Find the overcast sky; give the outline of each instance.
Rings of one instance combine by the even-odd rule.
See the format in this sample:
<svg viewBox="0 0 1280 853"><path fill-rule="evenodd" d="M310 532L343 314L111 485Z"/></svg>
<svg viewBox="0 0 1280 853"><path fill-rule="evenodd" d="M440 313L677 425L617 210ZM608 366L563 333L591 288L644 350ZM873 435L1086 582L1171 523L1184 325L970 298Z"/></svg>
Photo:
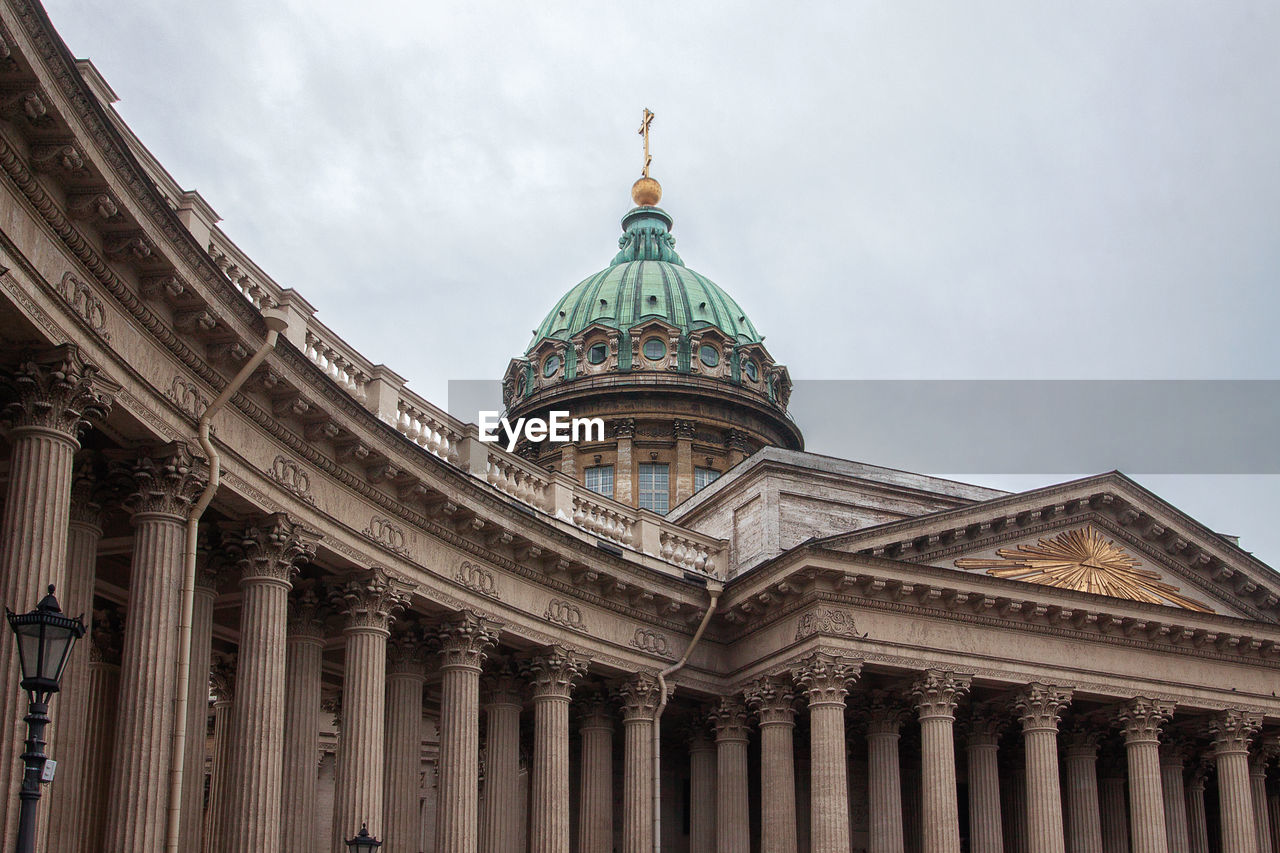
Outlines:
<svg viewBox="0 0 1280 853"><path fill-rule="evenodd" d="M1129 2L545 3L216 2L49 0L49 14L75 54L91 58L123 100L116 108L183 187L198 189L224 219L223 229L281 284L299 289L330 326L372 360L387 363L442 406L449 379L497 378L562 292L610 261L642 157L636 129L643 106L654 109L653 164L685 263L721 284L737 299L795 378L1279 378L1275 325L1280 251L1280 3ZM1280 477L1142 478L1180 507L1280 564ZM859 449L832 442L811 449L862 460ZM985 479L1018 487L1040 481Z"/></svg>

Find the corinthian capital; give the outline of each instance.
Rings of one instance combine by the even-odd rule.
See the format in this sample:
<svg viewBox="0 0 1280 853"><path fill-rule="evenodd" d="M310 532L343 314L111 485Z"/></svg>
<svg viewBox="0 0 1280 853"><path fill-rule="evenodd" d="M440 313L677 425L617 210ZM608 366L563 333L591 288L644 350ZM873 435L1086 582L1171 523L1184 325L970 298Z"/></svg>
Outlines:
<svg viewBox="0 0 1280 853"><path fill-rule="evenodd" d="M208 481L208 466L203 457L196 456L190 446L182 441L162 445L115 456L112 461L112 476L126 491L125 505L134 515L155 513L185 518L191 504L196 500Z"/></svg>
<svg viewBox="0 0 1280 853"><path fill-rule="evenodd" d="M953 719L958 702L968 692L971 680L970 676L942 670L927 670L914 684L911 693L921 720L932 718L942 718Z"/></svg>
<svg viewBox="0 0 1280 853"><path fill-rule="evenodd" d="M617 692L622 702L624 723L636 721L652 721L660 696L660 689L656 676L650 673L638 673L618 687Z"/></svg>
<svg viewBox="0 0 1280 853"><path fill-rule="evenodd" d="M861 662L820 652L816 652L803 660L792 672L795 683L807 696L810 706L837 704L843 706L850 685L861 673Z"/></svg>
<svg viewBox="0 0 1280 853"><path fill-rule="evenodd" d="M437 633L442 668L469 668L479 671L490 648L497 643L500 624L469 611L462 611L446 619Z"/></svg>
<svg viewBox="0 0 1280 853"><path fill-rule="evenodd" d="M1123 729L1126 743L1152 742L1158 744L1161 727L1174 713L1174 703L1138 697L1125 704L1117 713L1117 721Z"/></svg>
<svg viewBox="0 0 1280 853"><path fill-rule="evenodd" d="M780 678L765 676L754 681L745 689L745 696L748 704L757 715L761 726L773 724L793 724L795 714L795 691L789 682Z"/></svg>
<svg viewBox="0 0 1280 853"><path fill-rule="evenodd" d="M711 715L716 731L716 742L722 741L739 740L746 741L749 736L749 713L744 703L736 696L723 697L713 707Z"/></svg>
<svg viewBox="0 0 1280 853"><path fill-rule="evenodd" d="M288 634L293 637L306 637L322 640L326 633L325 624L331 612L327 604L328 594L321 581L313 579L304 579L294 583L288 604Z"/></svg>
<svg viewBox="0 0 1280 853"><path fill-rule="evenodd" d="M1252 740L1260 728L1262 720L1262 715L1231 708L1216 715L1208 724L1215 754L1247 753Z"/></svg>
<svg viewBox="0 0 1280 853"><path fill-rule="evenodd" d="M570 698L577 679L586 672L589 662L588 658L562 646L555 645L547 648L540 654L524 662L522 669L529 681L534 699L543 697Z"/></svg>
<svg viewBox="0 0 1280 853"><path fill-rule="evenodd" d="M297 571L299 564L309 562L315 553L317 543L321 537L319 533L294 522L284 513L275 513L266 516L239 531L228 531L224 536L224 545L236 559L241 571L241 581L272 580L288 583Z"/></svg>
<svg viewBox="0 0 1280 853"><path fill-rule="evenodd" d="M1024 732L1041 731L1056 731L1061 713L1067 708L1071 701L1072 691L1054 686L1037 683L1026 685L1013 702Z"/></svg>
<svg viewBox="0 0 1280 853"><path fill-rule="evenodd" d="M389 675L425 679L427 672L427 650L425 637L420 626L414 623L407 625L399 625L389 638L387 649L387 667Z"/></svg>
<svg viewBox="0 0 1280 853"><path fill-rule="evenodd" d="M363 630L388 631L398 614L406 606L415 587L411 584L379 567L351 574L342 582L336 585L331 593L331 602L335 609L347 618L346 630Z"/></svg>
<svg viewBox="0 0 1280 853"><path fill-rule="evenodd" d="M107 498L105 462L100 452L93 450L82 450L76 453L74 461L70 508L70 523L97 528L101 528L103 504Z"/></svg>
<svg viewBox="0 0 1280 853"><path fill-rule="evenodd" d="M11 400L4 410L4 416L15 430L41 428L53 430L76 440L90 422L104 420L120 387L99 374L97 368L85 360L75 344L64 345L22 354L15 372L2 381L10 393Z"/></svg>

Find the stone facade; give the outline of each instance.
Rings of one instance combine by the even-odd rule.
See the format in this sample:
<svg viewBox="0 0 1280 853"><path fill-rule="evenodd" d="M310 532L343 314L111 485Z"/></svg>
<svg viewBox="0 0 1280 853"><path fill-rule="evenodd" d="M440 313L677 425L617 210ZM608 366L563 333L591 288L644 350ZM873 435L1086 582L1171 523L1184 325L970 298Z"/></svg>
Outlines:
<svg viewBox="0 0 1280 853"><path fill-rule="evenodd" d="M158 850L339 850L365 824L393 851L461 853L539 850L793 851L1258 851L1274 851L1280 808L1274 777L1280 741L1280 582L1269 567L1117 473L1013 495L798 452L798 439L769 437L786 399L756 390L706 391L702 402L770 406L747 444L721 433L724 454L756 452L667 517L593 492L562 453L553 469L495 447L345 344L295 291L277 286L218 229L210 205L163 172L111 108L111 90L88 62L73 63L42 11L23 0L2 0L0 73L0 378L4 383L0 591L10 609L29 610L50 581L92 624L54 703L50 751L65 766L44 801L48 849L148 853ZM267 314L289 321L280 341L213 421L220 475L191 566L183 540L193 503L213 474L194 437L197 419L265 340ZM671 382L661 438L614 427L614 453L701 454L708 446L680 407L697 401L702 376ZM9 689L0 807L4 847L14 846L21 706ZM184 588L193 591L191 683L180 686L177 637ZM178 695L191 699L185 756L171 738ZM17 683L12 636L0 631L4 678ZM625 400L603 387L599 410L625 420ZM661 677L686 653L713 602L715 610L683 668ZM191 774L169 802L172 768Z"/></svg>

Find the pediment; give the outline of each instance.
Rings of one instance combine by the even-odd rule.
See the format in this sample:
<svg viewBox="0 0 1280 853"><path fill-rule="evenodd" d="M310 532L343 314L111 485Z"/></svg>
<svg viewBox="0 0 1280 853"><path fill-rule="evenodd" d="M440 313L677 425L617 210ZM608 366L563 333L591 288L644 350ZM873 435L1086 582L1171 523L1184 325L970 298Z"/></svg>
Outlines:
<svg viewBox="0 0 1280 853"><path fill-rule="evenodd" d="M951 511L882 525L820 541L823 548L864 554L953 571L1167 607L1280 623L1280 576L1226 538L1213 533L1121 474L1114 473L1003 497Z"/></svg>

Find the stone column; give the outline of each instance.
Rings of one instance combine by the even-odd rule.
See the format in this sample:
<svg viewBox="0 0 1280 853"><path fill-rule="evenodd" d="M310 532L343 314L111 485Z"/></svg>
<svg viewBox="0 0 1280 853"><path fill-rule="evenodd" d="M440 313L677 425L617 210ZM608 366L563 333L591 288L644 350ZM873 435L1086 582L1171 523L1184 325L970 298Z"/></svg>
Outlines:
<svg viewBox="0 0 1280 853"><path fill-rule="evenodd" d="M1070 702L1072 691L1049 685L1032 683L1021 692L1014 703L1022 725L1027 785L1027 853L1065 853L1065 843L1059 774L1057 734L1059 717Z"/></svg>
<svg viewBox="0 0 1280 853"><path fill-rule="evenodd" d="M779 853L798 853L793 732L795 727L794 693L789 683L777 678L764 677L754 681L746 691L747 702L757 714L761 740L761 849Z"/></svg>
<svg viewBox="0 0 1280 853"><path fill-rule="evenodd" d="M384 803L384 846L380 849L386 853L418 853L420 832L419 797L423 734L423 695L427 674L422 629L416 625L402 627L392 636L388 647Z"/></svg>
<svg viewBox="0 0 1280 853"><path fill-rule="evenodd" d="M849 687L861 673L861 662L819 652L806 657L792 672L793 680L808 701L810 725L811 797L811 853L847 853L851 845L848 800L848 786L845 735L845 702ZM723 765L720 777L721 788L725 783ZM719 832L725 833L722 821Z"/></svg>
<svg viewBox="0 0 1280 853"><path fill-rule="evenodd" d="M580 745L578 850L582 853L612 853L613 845L613 718L607 701L603 696L595 695L585 701L579 723Z"/></svg>
<svg viewBox="0 0 1280 853"><path fill-rule="evenodd" d="M1259 853L1248 771L1249 747L1261 724L1260 715L1233 709L1219 713L1210 723L1217 771L1222 850L1234 853Z"/></svg>
<svg viewBox="0 0 1280 853"><path fill-rule="evenodd" d="M1088 727L1077 725L1067 733L1065 741L1066 817L1066 848L1069 853L1103 853L1099 790L1097 772L1097 756L1100 734Z"/></svg>
<svg viewBox="0 0 1280 853"><path fill-rule="evenodd" d="M750 807L748 789L748 766L749 718L745 705L736 697L722 697L713 712L716 735L718 784L717 789L717 853L750 853ZM839 756L842 766L844 755L842 746Z"/></svg>
<svg viewBox="0 0 1280 853"><path fill-rule="evenodd" d="M235 740L232 707L234 699L236 656L228 653L215 653L212 658L209 686L214 699L213 719L212 768L210 791L204 826L204 852L211 853L225 849L231 808L231 755Z"/></svg>
<svg viewBox="0 0 1280 853"><path fill-rule="evenodd" d="M118 853L151 853L164 847L178 646L179 596L184 571L185 521L191 502L203 491L208 470L185 443L173 443L120 460L116 472L137 490L125 501L132 514L134 540L126 623L123 643L118 717L111 790L130 794L113 798L107 824L107 848Z"/></svg>
<svg viewBox="0 0 1280 853"><path fill-rule="evenodd" d="M635 432L635 421L629 417L618 420L614 425L614 436L616 440L616 459L614 476L615 486L615 499L627 506L634 506L637 500L633 490L633 444Z"/></svg>
<svg viewBox="0 0 1280 853"><path fill-rule="evenodd" d="M653 846L652 777L652 745L653 719L659 699L659 690L656 677L648 673L640 673L623 684L618 691L623 704L624 754L624 776L622 830L623 853L652 853Z"/></svg>
<svg viewBox="0 0 1280 853"><path fill-rule="evenodd" d="M325 622L328 612L325 602L327 591L316 580L297 581L290 599L286 640L284 754L284 772L281 793L284 853L312 853L320 848L317 784L318 780L320 709L322 698L322 658L326 635Z"/></svg>
<svg viewBox="0 0 1280 853"><path fill-rule="evenodd" d="M392 622L407 603L414 587L378 567L352 574L334 588L331 599L334 608L344 615L345 654L343 668L342 717L335 791L333 853L347 853L346 841L366 825L370 834L381 839L384 834L385 739L385 707L387 643Z"/></svg>
<svg viewBox="0 0 1280 853"><path fill-rule="evenodd" d="M85 742L86 754L94 759L86 763L83 785L83 818L80 837L67 850L73 853L99 853L103 848L105 821L111 796L109 785L114 746L119 674L119 657L122 640L121 614L113 608L93 611L90 635L90 652L88 692L88 716Z"/></svg>
<svg viewBox="0 0 1280 853"><path fill-rule="evenodd" d="M1249 772L1251 795L1258 841L1259 853L1274 853L1272 846L1266 788L1266 756L1254 753L1249 763Z"/></svg>
<svg viewBox="0 0 1280 853"><path fill-rule="evenodd" d="M531 783L530 853L561 853L568 850L570 833L569 732L569 705L575 681L586 671L588 659L562 646L551 646L529 661L526 669L532 692L535 720L533 763Z"/></svg>
<svg viewBox="0 0 1280 853"><path fill-rule="evenodd" d="M1128 768L1131 848L1134 853L1165 853L1168 847L1159 764L1159 735L1161 726L1171 717L1174 709L1172 704L1139 697L1126 704L1118 713L1118 720L1124 729Z"/></svg>
<svg viewBox="0 0 1280 853"><path fill-rule="evenodd" d="M19 613L30 611L45 594L50 583L64 590L74 456L79 447L78 437L91 421L106 418L117 386L100 377L96 368L85 361L76 346L68 344L22 355L13 375L2 380L13 401L2 413L10 425L7 488L0 528L0 602ZM25 733L26 695L19 690L20 667L13 633L5 628L0 639L0 722L4 727L0 740L0 831L5 851L15 845L22 773L20 761ZM64 595L64 613L80 615L67 609Z"/></svg>
<svg viewBox="0 0 1280 853"><path fill-rule="evenodd" d="M1026 771L1025 752L1022 745L1019 741L1010 749L1006 749L1000 760L1002 803L1002 818L1004 825L1004 843L1005 853L1026 853L1027 842Z"/></svg>
<svg viewBox="0 0 1280 853"><path fill-rule="evenodd" d="M695 422L682 419L676 419L673 426L676 446L675 485L676 489L675 506L694 494L694 467L692 453L692 446L696 431ZM692 357L696 360L698 354L694 353Z"/></svg>
<svg viewBox="0 0 1280 853"><path fill-rule="evenodd" d="M240 636L235 697L232 705L233 723L237 736L231 751L230 783L231 799L230 823L224 836L225 853L280 848L282 834L281 803L284 752L286 644L289 590L298 564L309 560L319 535L291 521L283 512L265 517L242 531L227 531L222 544L235 559L240 571Z"/></svg>
<svg viewBox="0 0 1280 853"><path fill-rule="evenodd" d="M1188 749L1186 742L1180 740L1168 740L1160 745L1160 771L1168 845L1171 853L1188 853L1190 844L1186 794L1184 783L1184 764Z"/></svg>
<svg viewBox="0 0 1280 853"><path fill-rule="evenodd" d="M1103 842L1103 848L1106 853L1129 853L1130 835L1126 790L1128 786L1125 777L1125 761L1119 760L1114 750L1101 769L1100 780L1100 813Z"/></svg>
<svg viewBox="0 0 1280 853"><path fill-rule="evenodd" d="M209 685L212 657L212 638L214 607L222 574L221 558L211 553L210 538L205 536L198 551L198 564L193 597L191 648L187 701L187 730L184 763L180 833L180 850L199 850L203 834L205 795L206 737L209 714Z"/></svg>
<svg viewBox="0 0 1280 853"><path fill-rule="evenodd" d="M487 652L497 641L499 624L468 611L462 611L447 619L439 633L442 688L437 797L437 834L436 853L476 853L478 838L478 809L479 683L481 668Z"/></svg>
<svg viewBox="0 0 1280 853"><path fill-rule="evenodd" d="M705 722L699 722L692 726L687 740L690 763L690 841L689 853L715 853L716 846L717 760L714 740L709 736ZM584 848L583 853L590 853Z"/></svg>
<svg viewBox="0 0 1280 853"><path fill-rule="evenodd" d="M995 709L985 708L972 715L966 747L970 821L970 848L973 853L1003 853L1003 837L998 758L999 739L1007 723L1006 717Z"/></svg>
<svg viewBox="0 0 1280 853"><path fill-rule="evenodd" d="M1280 790L1273 786L1267 790L1268 812L1271 840L1273 849L1280 850Z"/></svg>
<svg viewBox="0 0 1280 853"><path fill-rule="evenodd" d="M908 713L905 708L889 699L885 691L877 691L873 696L869 711L867 731L870 823L869 842L869 853L904 853L904 830L902 804L902 784L899 749L901 726Z"/></svg>
<svg viewBox="0 0 1280 853"><path fill-rule="evenodd" d="M480 828L480 853L517 853L519 826L519 812L510 806L518 796L520 761L520 716L522 708L521 681L505 666L483 679L487 702L485 709L487 728L485 741L486 749L485 793ZM609 826L610 844L612 830Z"/></svg>
<svg viewBox="0 0 1280 853"><path fill-rule="evenodd" d="M1207 768L1199 764L1190 774L1186 787L1186 807L1188 822L1188 850L1192 853L1210 853L1209 837L1205 801L1205 785Z"/></svg>
<svg viewBox="0 0 1280 853"><path fill-rule="evenodd" d="M86 751L89 705L89 670L91 642L78 642L73 648L64 671L50 738L52 755L58 759L58 781L47 789L49 820L49 850L74 850L82 835L85 812L86 781L90 764L96 757ZM58 594L63 613L74 617L83 614L87 621L92 621L93 593L98 544L101 538L102 495L98 453L82 450L76 456L71 498L66 558L66 578Z"/></svg>
<svg viewBox="0 0 1280 853"><path fill-rule="evenodd" d="M923 853L960 853L960 847L953 731L954 716L957 703L969 689L970 677L943 670L927 670L914 685L912 694L917 706L921 725Z"/></svg>

